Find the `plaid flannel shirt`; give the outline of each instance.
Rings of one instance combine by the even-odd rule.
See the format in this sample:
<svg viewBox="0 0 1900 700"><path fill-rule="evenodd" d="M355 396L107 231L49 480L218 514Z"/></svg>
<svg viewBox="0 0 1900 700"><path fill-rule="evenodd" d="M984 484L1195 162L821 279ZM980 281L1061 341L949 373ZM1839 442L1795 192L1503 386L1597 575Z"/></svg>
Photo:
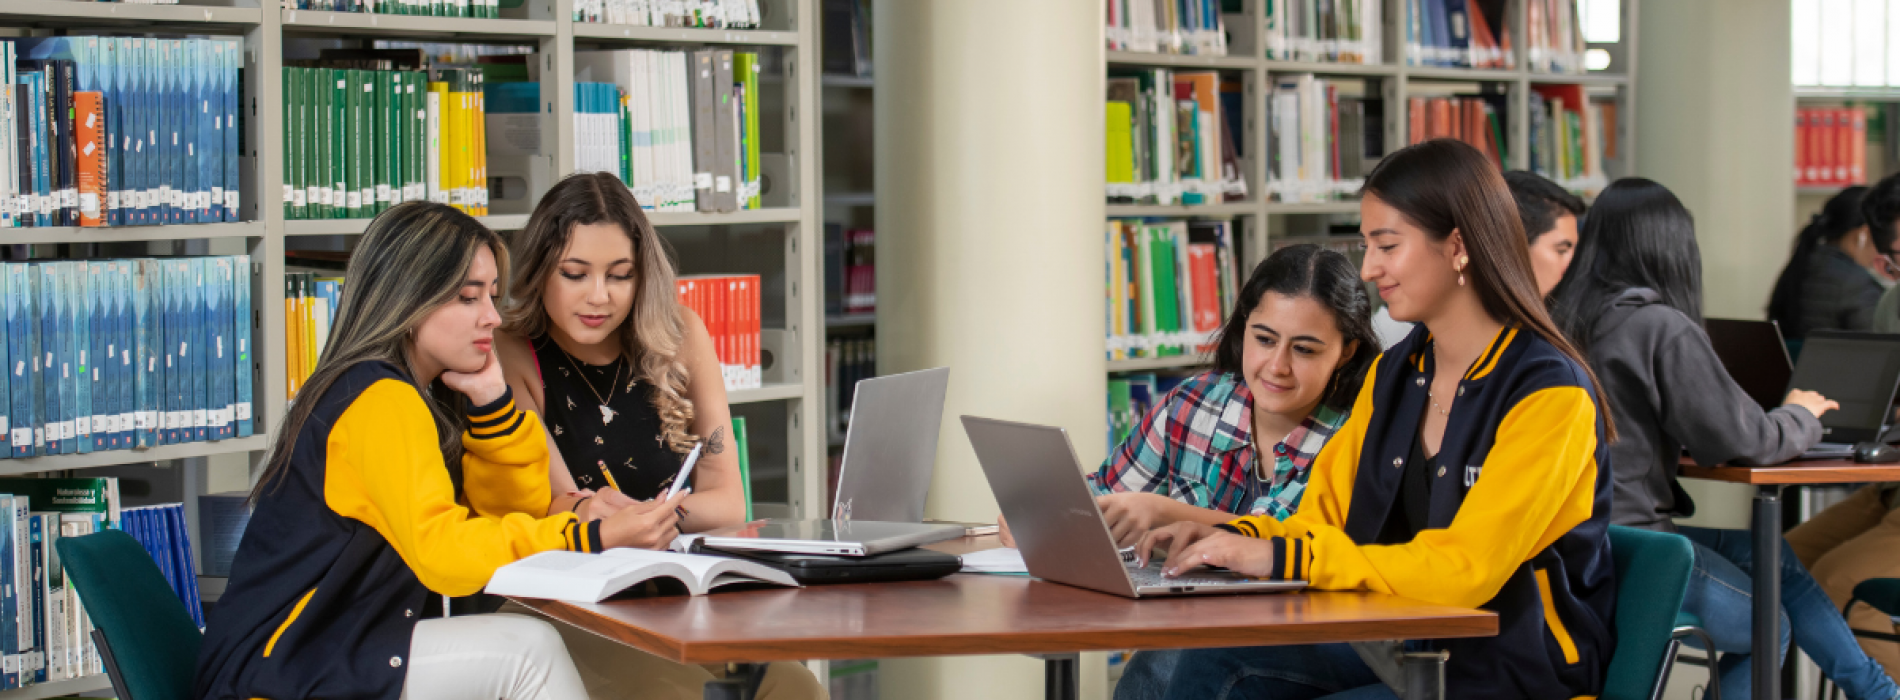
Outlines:
<svg viewBox="0 0 1900 700"><path fill-rule="evenodd" d="M1346 421L1346 414L1321 406L1283 440L1273 445L1274 467L1269 480L1256 477L1257 456L1252 437L1251 394L1245 383L1233 374L1207 372L1188 379L1164 397L1141 421L1135 433L1115 450L1098 471L1087 478L1096 494L1133 491L1161 493L1186 504L1242 515L1267 515L1283 520L1297 509L1310 473L1310 465L1333 432Z"/></svg>

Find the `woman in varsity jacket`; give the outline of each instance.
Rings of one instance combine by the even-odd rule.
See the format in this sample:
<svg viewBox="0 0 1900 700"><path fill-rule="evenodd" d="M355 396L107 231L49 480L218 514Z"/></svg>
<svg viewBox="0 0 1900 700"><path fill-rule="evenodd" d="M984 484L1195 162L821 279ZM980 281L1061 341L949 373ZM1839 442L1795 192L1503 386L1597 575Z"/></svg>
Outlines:
<svg viewBox="0 0 1900 700"><path fill-rule="evenodd" d="M593 551L626 544L651 525L632 509L592 523L565 512L549 516L548 456L544 431L533 414L517 410L491 347L500 319L493 305L508 266L503 241L472 218L445 205L416 202L395 206L371 222L347 269L349 292L323 356L284 420L264 473L252 494L255 510L236 555L228 588L211 615L198 662L196 698L569 698L585 696L574 663L550 623L518 615L439 616L442 596L469 596L481 590L498 567L540 551Z"/></svg>
<svg viewBox="0 0 1900 700"><path fill-rule="evenodd" d="M1414 647L1450 651L1446 686L1452 697L1502 700L1588 697L1599 693L1613 646L1610 626L1615 584L1607 534L1612 488L1606 451L1615 429L1597 401L1597 380L1544 310L1509 191L1494 164L1468 144L1440 139L1408 147L1389 156L1367 177L1360 211L1367 252L1360 274L1375 285L1397 319L1419 324L1407 338L1382 356L1364 382L1348 421L1320 453L1298 512L1284 521L1248 515L1218 526L1182 522L1150 533L1136 549L1142 561L1167 548L1166 573L1177 575L1211 564L1263 577L1308 580L1316 589L1376 591L1434 603L1491 610L1500 616L1496 638L1411 641ZM1196 650L1181 659L1165 698L1396 698L1346 645Z"/></svg>

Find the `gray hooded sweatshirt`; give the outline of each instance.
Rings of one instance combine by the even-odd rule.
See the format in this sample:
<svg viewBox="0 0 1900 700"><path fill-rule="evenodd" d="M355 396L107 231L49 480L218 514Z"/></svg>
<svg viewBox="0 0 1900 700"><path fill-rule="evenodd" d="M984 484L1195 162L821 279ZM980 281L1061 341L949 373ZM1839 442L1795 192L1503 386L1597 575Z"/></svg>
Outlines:
<svg viewBox="0 0 1900 700"><path fill-rule="evenodd" d="M1655 530L1673 531L1672 518L1692 515L1695 507L1677 483L1679 458L1685 448L1699 465L1770 465L1794 458L1822 440L1822 425L1814 415L1799 406L1784 406L1765 412L1729 377L1701 326L1679 311L1664 304L1653 290L1635 287L1614 299L1595 325L1585 353L1602 384L1620 438L1610 449L1614 474L1613 523Z"/></svg>

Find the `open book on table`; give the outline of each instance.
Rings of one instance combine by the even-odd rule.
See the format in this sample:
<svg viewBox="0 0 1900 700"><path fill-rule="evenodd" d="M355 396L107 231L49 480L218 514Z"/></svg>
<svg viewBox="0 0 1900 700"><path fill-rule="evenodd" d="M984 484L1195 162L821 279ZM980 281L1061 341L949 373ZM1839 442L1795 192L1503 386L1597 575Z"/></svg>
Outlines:
<svg viewBox="0 0 1900 700"><path fill-rule="evenodd" d="M563 551L542 552L503 566L496 570L485 590L488 594L551 599L572 602L598 602L647 580L665 577L678 580L694 595L703 595L718 587L739 583L767 583L795 587L801 585L785 572L753 562L723 557L629 549L612 549L598 554Z"/></svg>

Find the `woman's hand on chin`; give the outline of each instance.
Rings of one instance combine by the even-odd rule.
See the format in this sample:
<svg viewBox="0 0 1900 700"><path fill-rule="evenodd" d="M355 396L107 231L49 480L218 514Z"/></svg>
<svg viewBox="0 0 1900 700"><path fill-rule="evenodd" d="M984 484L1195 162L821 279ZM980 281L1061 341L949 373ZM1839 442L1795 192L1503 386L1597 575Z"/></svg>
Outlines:
<svg viewBox="0 0 1900 700"><path fill-rule="evenodd" d="M453 370L444 370L440 376L441 381L448 387L467 396L474 406L484 406L494 402L506 394L508 389L499 360L492 349L486 354L483 366L474 372L464 372Z"/></svg>

